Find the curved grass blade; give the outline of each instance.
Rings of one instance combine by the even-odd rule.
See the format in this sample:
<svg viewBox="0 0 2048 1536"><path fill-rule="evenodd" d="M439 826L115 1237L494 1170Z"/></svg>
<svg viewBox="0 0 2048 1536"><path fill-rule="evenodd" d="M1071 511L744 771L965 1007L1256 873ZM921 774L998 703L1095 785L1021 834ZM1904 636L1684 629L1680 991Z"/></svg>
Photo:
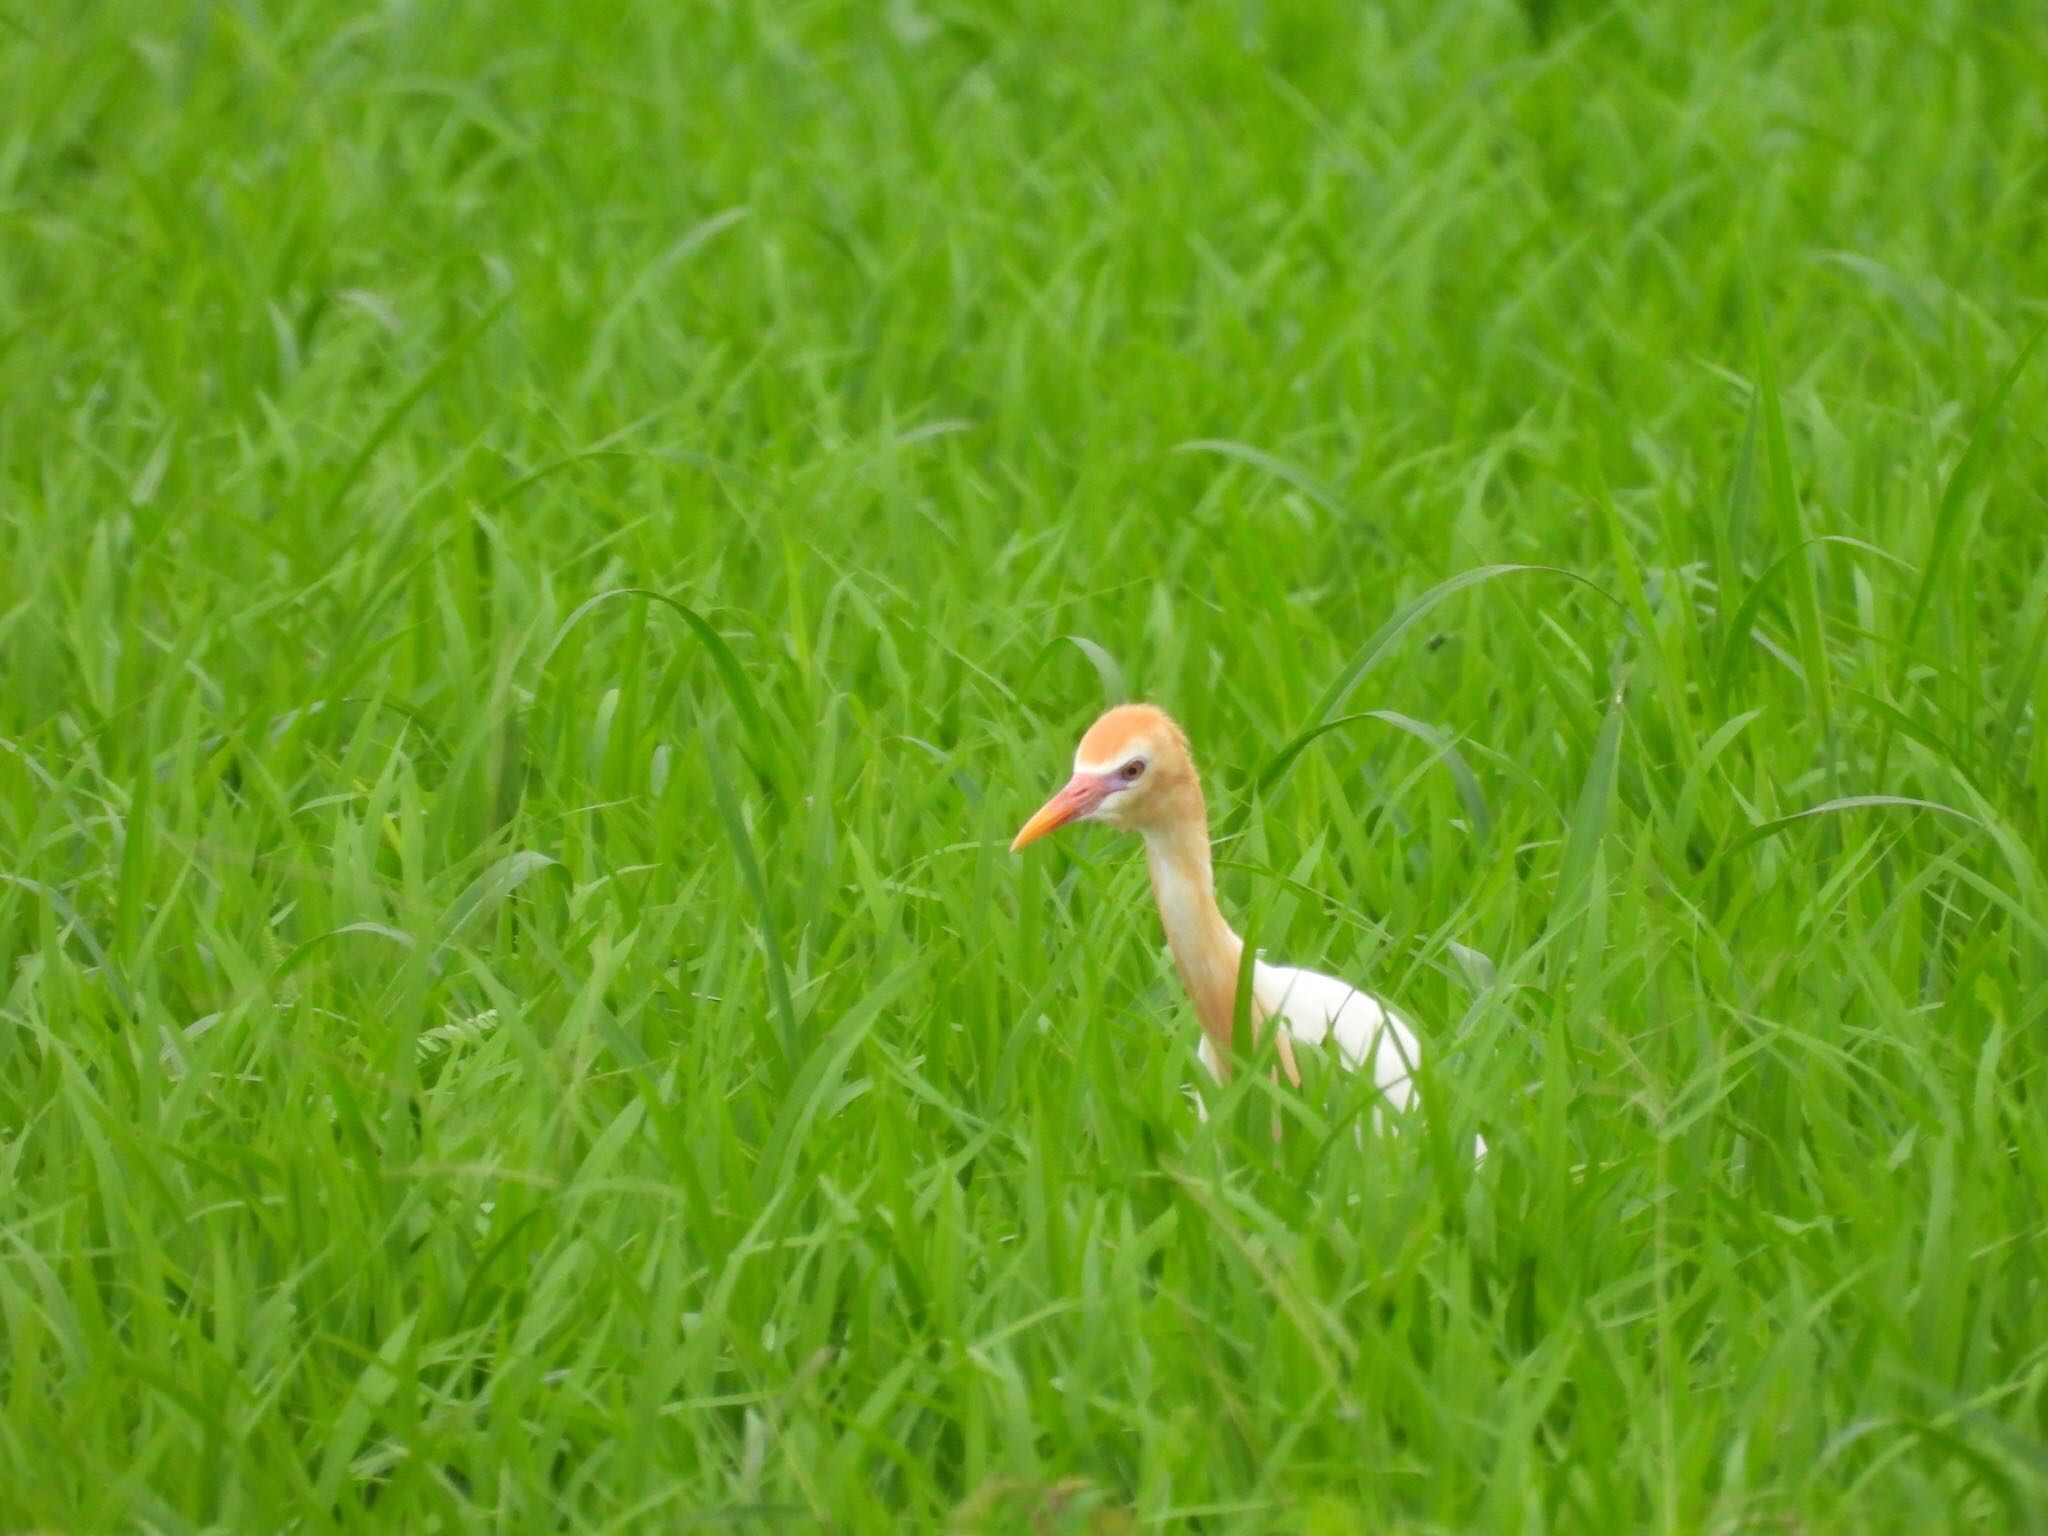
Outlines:
<svg viewBox="0 0 2048 1536"><path fill-rule="evenodd" d="M1720 857L1725 857L1803 821L1827 815L1865 808L1896 807L1926 810L1962 819L1981 830L1988 830L1977 816L1948 805L1916 797L1880 794L1839 797L1810 808L1780 817L1753 827L1736 838L1721 850Z"/></svg>
<svg viewBox="0 0 2048 1536"><path fill-rule="evenodd" d="M1033 659L1017 686L1020 690L1028 685L1062 643L1073 645L1090 662L1102 684L1107 701L1112 705L1127 701L1132 697L1122 667L1107 649L1088 637L1076 634L1061 635L1044 645Z"/></svg>
<svg viewBox="0 0 2048 1536"><path fill-rule="evenodd" d="M747 731L752 744L765 755L772 750L772 741L762 709L745 673L727 643L698 612L675 598L648 588L622 586L596 594L578 605L558 628L539 662L543 673L572 630L587 614L612 599L637 596L660 604L678 614L711 657L724 690Z"/></svg>
<svg viewBox="0 0 2048 1536"><path fill-rule="evenodd" d="M1495 564L1464 571L1430 588L1396 613L1358 651L1313 707L1309 725L1281 748L1255 779L1256 790L1270 789L1314 733L1327 723L1355 686L1403 635L1446 599L1463 590L1505 576L1523 573L1540 573L1558 576L1587 587L1611 603L1620 603L1595 582L1566 568L1537 564Z"/></svg>
<svg viewBox="0 0 2048 1536"><path fill-rule="evenodd" d="M1850 535L1828 534L1803 540L1774 560L1749 588L1740 605L1722 633L1720 654L1716 661L1716 687L1725 693L1731 682L1737 656L1736 643L1751 635L1758 614L1775 581L1810 549L1818 545L1843 545L1889 561L1906 569L1911 568L1901 557L1870 542Z"/></svg>
<svg viewBox="0 0 2048 1536"><path fill-rule="evenodd" d="M1112 704L1124 702L1131 697L1122 668L1106 648L1085 636L1070 634L1063 638L1082 652L1090 661L1103 685L1107 701Z"/></svg>
<svg viewBox="0 0 2048 1536"><path fill-rule="evenodd" d="M320 948L346 934L366 934L382 938L409 952L416 947L414 937L403 930L384 924L371 921L360 921L343 925L320 934L299 944L277 968L276 977L281 979L295 972Z"/></svg>
<svg viewBox="0 0 2048 1536"><path fill-rule="evenodd" d="M1336 717L1297 736L1267 768L1259 781L1259 787L1280 776L1306 748L1325 735L1358 721L1375 720L1387 723L1419 739L1435 751L1453 777L1464 808L1482 841L1491 835L1492 821L1479 784L1468 762L1449 736L1437 727L1393 710L1372 710Z"/></svg>
<svg viewBox="0 0 2048 1536"><path fill-rule="evenodd" d="M547 869L561 870L564 880L570 878L557 859L535 850L521 849L500 858L468 885L445 910L430 957L436 970L444 962L446 949L479 917L497 907L534 874Z"/></svg>
<svg viewBox="0 0 2048 1536"><path fill-rule="evenodd" d="M1175 444L1171 451L1177 453L1207 453L1238 461L1259 469L1294 488L1333 516L1349 519L1353 514L1340 495L1328 484L1297 466L1266 451L1237 441L1225 439L1194 439Z"/></svg>

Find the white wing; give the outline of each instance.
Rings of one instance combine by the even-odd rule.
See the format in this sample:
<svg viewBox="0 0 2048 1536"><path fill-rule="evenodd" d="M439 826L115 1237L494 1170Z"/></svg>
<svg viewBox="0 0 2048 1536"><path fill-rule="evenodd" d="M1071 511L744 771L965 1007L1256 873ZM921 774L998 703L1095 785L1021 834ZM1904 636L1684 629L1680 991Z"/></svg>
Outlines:
<svg viewBox="0 0 2048 1536"><path fill-rule="evenodd" d="M1370 1061L1377 1086L1395 1109L1406 1109L1413 1097L1412 1072L1420 1058L1420 1045L1408 1024L1379 1000L1338 979L1315 972L1256 961L1253 982L1255 997L1268 1017L1279 1019L1294 1041L1318 1047L1333 1036L1345 1069L1356 1072Z"/></svg>

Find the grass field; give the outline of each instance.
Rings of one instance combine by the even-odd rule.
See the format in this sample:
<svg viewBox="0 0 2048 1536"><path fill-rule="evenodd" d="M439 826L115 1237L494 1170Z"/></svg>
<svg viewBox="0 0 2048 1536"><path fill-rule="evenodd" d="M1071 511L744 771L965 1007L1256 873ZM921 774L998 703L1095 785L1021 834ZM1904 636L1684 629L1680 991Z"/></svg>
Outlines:
<svg viewBox="0 0 2048 1536"><path fill-rule="evenodd" d="M2048 358L2027 352L2048 314L2048 11L1987 3L1061 3L1057 0L0 4L0 1530L108 1531L1827 1532L2048 1531ZM1366 980L1419 1020L1434 1051L1421 1112L1396 1138L1353 1140L1364 1099L1315 1069L1299 1095L1245 1072L1205 1126L1183 1096L1194 1039L1133 846L1085 828L1014 860L1005 849L1105 700L1132 693L1176 710L1209 771L1225 905L1276 957Z"/></svg>

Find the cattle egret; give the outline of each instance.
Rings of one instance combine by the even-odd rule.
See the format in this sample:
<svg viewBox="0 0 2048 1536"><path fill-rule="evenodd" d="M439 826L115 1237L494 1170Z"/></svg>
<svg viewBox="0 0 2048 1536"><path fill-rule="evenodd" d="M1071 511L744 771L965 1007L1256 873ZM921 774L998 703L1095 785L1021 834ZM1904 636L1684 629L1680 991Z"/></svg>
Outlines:
<svg viewBox="0 0 2048 1536"><path fill-rule="evenodd" d="M1215 898L1210 839L1202 788L1182 729L1160 709L1143 703L1109 709L1085 734L1076 754L1073 776L1015 835L1013 853L1071 821L1097 821L1142 835L1153 889L1174 963L1205 1032L1198 1054L1218 1081L1227 1075L1243 941L1222 915ZM1267 1020L1277 1024L1276 1054L1293 1083L1301 1082L1291 1047L1296 1043L1318 1047L1331 1037L1347 1071L1370 1066L1379 1089L1394 1109L1406 1109L1413 1096L1412 1076L1420 1045L1406 1023L1381 1001L1339 980L1316 972L1268 964L1254 956L1250 1012L1255 1034Z"/></svg>

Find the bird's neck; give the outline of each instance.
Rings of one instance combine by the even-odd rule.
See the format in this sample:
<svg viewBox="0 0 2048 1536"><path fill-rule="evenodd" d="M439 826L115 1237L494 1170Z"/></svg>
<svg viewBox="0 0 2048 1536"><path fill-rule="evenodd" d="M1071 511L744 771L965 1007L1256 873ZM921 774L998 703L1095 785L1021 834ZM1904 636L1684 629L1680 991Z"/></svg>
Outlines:
<svg viewBox="0 0 2048 1536"><path fill-rule="evenodd" d="M1244 946L1216 904L1211 853L1206 820L1198 802L1192 814L1145 833L1145 845L1151 881L1174 962L1214 1050L1220 1072L1228 1069L1238 973Z"/></svg>

